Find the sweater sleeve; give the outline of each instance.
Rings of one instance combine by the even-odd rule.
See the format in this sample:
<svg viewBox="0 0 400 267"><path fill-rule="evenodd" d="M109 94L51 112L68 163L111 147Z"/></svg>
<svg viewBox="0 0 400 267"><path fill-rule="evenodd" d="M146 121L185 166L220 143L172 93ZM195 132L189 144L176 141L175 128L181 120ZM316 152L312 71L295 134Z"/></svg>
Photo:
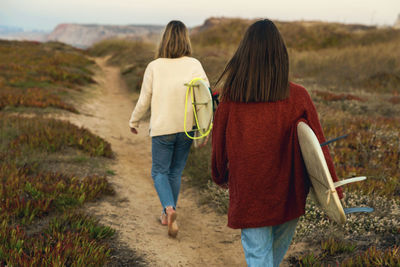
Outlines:
<svg viewBox="0 0 400 267"><path fill-rule="evenodd" d="M225 105L222 102L218 107L215 114L212 135L212 178L214 182L218 185L222 187L227 188L228 178L228 161L226 147L226 129L228 117L228 113Z"/></svg>
<svg viewBox="0 0 400 267"><path fill-rule="evenodd" d="M306 98L306 102L305 100L306 105L305 110L306 108L306 114L307 120L311 129L313 130L317 137L320 144L325 142L326 140L324 136L322 127L319 120L317 111L315 106L309 94L307 92ZM336 174L332 158L331 157L329 151L328 146L323 146L322 149L329 170L333 181L336 182L338 181L338 178ZM336 189L340 199L343 198L343 194L342 189L340 187Z"/></svg>
<svg viewBox="0 0 400 267"><path fill-rule="evenodd" d="M138 128L139 126L139 122L143 116L149 108L151 103L152 94L153 74L151 66L151 64L149 64L146 69L144 75L139 98L137 103L131 115L131 117L129 121L129 126L132 128Z"/></svg>

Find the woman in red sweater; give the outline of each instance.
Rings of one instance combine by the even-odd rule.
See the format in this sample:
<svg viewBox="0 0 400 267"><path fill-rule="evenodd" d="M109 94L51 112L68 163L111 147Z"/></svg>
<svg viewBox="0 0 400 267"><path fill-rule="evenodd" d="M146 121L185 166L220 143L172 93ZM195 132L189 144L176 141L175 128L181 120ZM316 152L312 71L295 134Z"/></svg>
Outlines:
<svg viewBox="0 0 400 267"><path fill-rule="evenodd" d="M215 115L212 139L212 174L214 182L223 187L228 187L230 196L228 216L228 227L241 229L242 242L248 266L279 266L290 244L299 217L305 213L305 204L310 185L302 158L297 138L297 122L304 121L312 128L321 143L325 140L315 107L307 91L302 87L288 81L289 63L287 49L277 27L269 20L260 20L249 27L235 54L227 65L219 80L224 79L221 95L221 101ZM323 147L324 154L333 179L337 180L332 160L326 147Z"/></svg>

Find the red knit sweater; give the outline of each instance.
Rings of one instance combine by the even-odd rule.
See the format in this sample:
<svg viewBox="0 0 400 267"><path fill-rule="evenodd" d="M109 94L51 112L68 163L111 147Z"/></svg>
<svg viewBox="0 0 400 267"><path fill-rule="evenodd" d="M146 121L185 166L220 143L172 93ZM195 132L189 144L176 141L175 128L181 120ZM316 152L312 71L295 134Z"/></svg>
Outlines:
<svg viewBox="0 0 400 267"><path fill-rule="evenodd" d="M221 102L215 114L212 138L212 175L214 182L223 187L229 187L229 197L228 226L232 228L250 228L277 225L296 218L305 213L305 204L310 184L302 158L297 136L297 123L303 119L314 131L321 144L325 140L315 107L307 91L302 86L290 83L290 97L282 101L257 103ZM337 181L332 160L326 145L323 149L333 180ZM339 188L338 193L341 198L342 194Z"/></svg>

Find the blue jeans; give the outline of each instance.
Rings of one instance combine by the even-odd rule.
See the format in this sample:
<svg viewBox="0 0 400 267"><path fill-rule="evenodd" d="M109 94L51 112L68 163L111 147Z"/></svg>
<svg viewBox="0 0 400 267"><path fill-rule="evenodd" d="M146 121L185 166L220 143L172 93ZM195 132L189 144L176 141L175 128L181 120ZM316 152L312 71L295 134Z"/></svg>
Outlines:
<svg viewBox="0 0 400 267"><path fill-rule="evenodd" d="M246 228L241 230L241 240L245 255L246 261L249 267L278 267L290 245L298 220L298 218L279 225L256 228Z"/></svg>
<svg viewBox="0 0 400 267"><path fill-rule="evenodd" d="M176 208L181 182L181 175L186 163L192 142L192 139L188 138L185 133L177 133L175 134L171 134L152 137L152 168L151 173L157 193L164 211L166 207L171 206Z"/></svg>

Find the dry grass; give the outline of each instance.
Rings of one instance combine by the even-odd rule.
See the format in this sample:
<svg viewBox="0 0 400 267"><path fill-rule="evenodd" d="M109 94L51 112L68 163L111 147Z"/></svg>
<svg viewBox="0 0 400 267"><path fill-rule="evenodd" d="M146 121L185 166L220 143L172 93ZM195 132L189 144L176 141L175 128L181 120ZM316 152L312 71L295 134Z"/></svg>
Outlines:
<svg viewBox="0 0 400 267"><path fill-rule="evenodd" d="M400 54L400 39L395 41L373 45L341 48L333 48L324 50L299 52L295 50L290 50L290 56L291 74L294 79L312 79L315 83L343 92L358 89L380 93L378 94L387 93L400 92Z"/></svg>

